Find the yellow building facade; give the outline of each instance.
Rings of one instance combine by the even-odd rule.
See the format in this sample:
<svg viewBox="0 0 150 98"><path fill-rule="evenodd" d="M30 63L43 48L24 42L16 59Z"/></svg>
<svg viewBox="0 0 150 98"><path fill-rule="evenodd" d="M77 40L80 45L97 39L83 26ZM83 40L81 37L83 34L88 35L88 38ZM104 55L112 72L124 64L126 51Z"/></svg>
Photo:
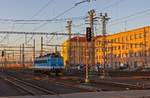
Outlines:
<svg viewBox="0 0 150 98"><path fill-rule="evenodd" d="M105 50L106 56L105 56L107 65L111 66L113 68L117 68L121 65L125 64L129 65L130 68L134 68L138 66L142 66L142 67L146 66L150 66L150 26L148 26L146 27L140 28L131 30L124 32L117 33L106 36L106 40L105 44L106 46ZM62 55L64 58L65 67L66 66L81 64L86 64L87 55L86 50L86 41L85 37L72 37L70 43L70 51L69 48L69 42L67 39L63 44L62 51ZM101 36L96 36L95 39L95 64L103 64L104 58L102 48L103 37ZM70 60L70 65L68 65L68 63ZM69 54L69 50L70 52L70 57ZM90 47L89 48L90 50Z"/></svg>
<svg viewBox="0 0 150 98"><path fill-rule="evenodd" d="M107 47L105 48L106 56L105 56L107 60L107 65L109 65L115 68L119 67L121 64L125 64L129 65L130 68L133 68L139 66L150 66L150 26L145 27L136 29L118 33L106 36L106 43L105 43ZM102 41L103 37L101 36L97 36L99 37L95 37L95 63L99 64L103 64L103 60L104 60L103 56L102 45Z"/></svg>
<svg viewBox="0 0 150 98"><path fill-rule="evenodd" d="M75 37L71 38L70 42L68 41L70 40L66 40L62 45L62 55L64 59L64 63L65 67L73 66L76 65L81 64L85 64L86 62L86 55L85 50L86 46L85 42L86 43L85 37ZM69 42L70 43L70 47L69 44Z"/></svg>

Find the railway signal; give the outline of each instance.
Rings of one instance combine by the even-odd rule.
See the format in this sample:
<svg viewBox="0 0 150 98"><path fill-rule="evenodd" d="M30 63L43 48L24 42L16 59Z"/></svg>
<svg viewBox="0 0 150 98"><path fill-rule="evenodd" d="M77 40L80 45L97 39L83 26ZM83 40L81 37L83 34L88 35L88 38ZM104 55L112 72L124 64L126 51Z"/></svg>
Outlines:
<svg viewBox="0 0 150 98"><path fill-rule="evenodd" d="M6 52L2 51L2 57L4 57L5 53Z"/></svg>
<svg viewBox="0 0 150 98"><path fill-rule="evenodd" d="M89 27L87 27L86 30L86 38L87 42L91 42L92 36L91 28Z"/></svg>

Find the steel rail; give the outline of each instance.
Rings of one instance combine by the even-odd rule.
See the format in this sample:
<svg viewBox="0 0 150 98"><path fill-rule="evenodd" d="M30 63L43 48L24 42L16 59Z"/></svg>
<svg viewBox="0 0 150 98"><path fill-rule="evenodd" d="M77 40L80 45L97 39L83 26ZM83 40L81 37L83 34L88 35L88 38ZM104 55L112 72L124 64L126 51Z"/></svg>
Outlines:
<svg viewBox="0 0 150 98"><path fill-rule="evenodd" d="M5 80L14 85L17 87L21 88L23 90L32 95L38 95L40 94L36 92L40 92L42 96L44 94L48 95L46 94L54 95L58 95L56 92L48 90L39 86L31 84L32 83L26 82L24 81L16 78L10 75L7 75L5 79Z"/></svg>

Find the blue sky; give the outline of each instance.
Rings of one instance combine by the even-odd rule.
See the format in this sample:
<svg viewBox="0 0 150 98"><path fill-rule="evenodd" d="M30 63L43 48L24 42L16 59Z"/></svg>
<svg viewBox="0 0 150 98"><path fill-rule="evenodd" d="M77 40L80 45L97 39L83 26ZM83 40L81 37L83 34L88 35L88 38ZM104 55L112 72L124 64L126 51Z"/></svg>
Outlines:
<svg viewBox="0 0 150 98"><path fill-rule="evenodd" d="M106 12L108 13L108 16L112 19L108 23L108 32L110 33L114 33L122 31L131 29L144 26L150 25L150 20L149 15L150 17L150 12L147 12L143 14L137 15L136 17L132 17L128 19L124 19L118 22L121 22L119 23L112 23L111 21L115 20L119 18L124 17L143 10L150 9L150 0L97 0L90 3L84 3L79 5L64 15L59 17L59 18L72 17L86 16L88 11L91 9L95 9L97 13ZM76 3L82 1L82 0L0 0L0 19L53 19L53 18L67 9L71 7ZM22 24L15 24L11 22L1 22L0 20L0 31L8 31L12 30L17 31L32 31L42 23L38 24L26 24L22 26ZM42 27L37 29L36 31L48 32L52 32L57 31L66 32L65 30L66 22L61 22L57 23L49 23L46 25ZM88 25L84 25L80 27L73 27L73 32L77 33L78 32L84 32L85 28ZM81 20L79 21L73 21L73 25L84 24L86 20ZM43 6L49 2L50 1L50 4L41 11L40 13L33 17L32 16L36 14ZM96 26L97 30L96 29L96 34L100 34L100 25ZM56 39L59 39L63 37L57 36ZM5 35L1 35L1 40L4 36Z"/></svg>

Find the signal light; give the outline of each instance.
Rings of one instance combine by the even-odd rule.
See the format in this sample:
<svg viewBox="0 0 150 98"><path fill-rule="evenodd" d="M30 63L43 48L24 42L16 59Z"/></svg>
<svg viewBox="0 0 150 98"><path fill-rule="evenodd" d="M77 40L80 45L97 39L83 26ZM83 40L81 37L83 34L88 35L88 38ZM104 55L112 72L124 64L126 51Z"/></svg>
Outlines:
<svg viewBox="0 0 150 98"><path fill-rule="evenodd" d="M2 51L2 57L6 54L4 53L6 52Z"/></svg>
<svg viewBox="0 0 150 98"><path fill-rule="evenodd" d="M92 34L91 29L90 27L86 27L86 39L89 43L90 42L92 38Z"/></svg>

